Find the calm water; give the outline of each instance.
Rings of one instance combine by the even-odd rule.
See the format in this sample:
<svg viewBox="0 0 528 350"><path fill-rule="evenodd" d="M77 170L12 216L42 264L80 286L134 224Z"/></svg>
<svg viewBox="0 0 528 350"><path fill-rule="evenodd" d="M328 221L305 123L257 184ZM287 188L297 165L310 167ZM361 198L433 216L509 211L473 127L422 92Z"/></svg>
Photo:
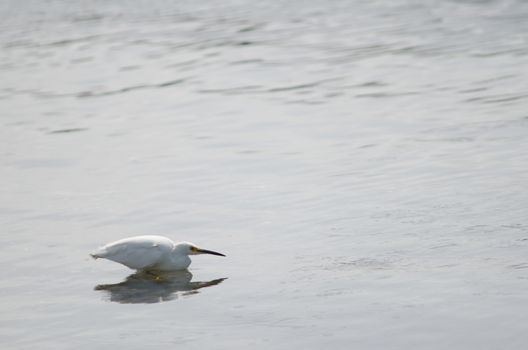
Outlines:
<svg viewBox="0 0 528 350"><path fill-rule="evenodd" d="M528 338L528 3L522 0L472 1L270 1L17 1L0 1L0 261L3 268L0 293L0 344L2 349L322 349L525 349ZM111 262L89 259L88 252L103 243L135 234L161 234L223 252L229 257L196 256L189 273L169 274L158 279L139 274Z"/></svg>

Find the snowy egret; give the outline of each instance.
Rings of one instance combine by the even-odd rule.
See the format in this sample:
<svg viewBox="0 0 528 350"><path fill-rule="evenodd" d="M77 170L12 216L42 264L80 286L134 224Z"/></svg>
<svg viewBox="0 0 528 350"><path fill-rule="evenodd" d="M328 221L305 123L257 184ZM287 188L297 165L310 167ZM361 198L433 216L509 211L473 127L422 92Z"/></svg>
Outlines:
<svg viewBox="0 0 528 350"><path fill-rule="evenodd" d="M226 255L213 251L199 248L194 244L187 242L181 242L175 243L167 237L150 235L148 236L139 236L122 239L108 244L101 247L91 254L94 259L103 258L120 263L132 269L147 271L173 271L186 269L192 263L189 255L208 254L222 256Z"/></svg>

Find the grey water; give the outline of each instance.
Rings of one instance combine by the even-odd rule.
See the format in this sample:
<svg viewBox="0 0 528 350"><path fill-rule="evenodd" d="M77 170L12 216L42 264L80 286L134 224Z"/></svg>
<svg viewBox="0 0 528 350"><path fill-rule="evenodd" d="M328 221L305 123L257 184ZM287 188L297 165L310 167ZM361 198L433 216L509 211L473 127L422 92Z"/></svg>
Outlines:
<svg viewBox="0 0 528 350"><path fill-rule="evenodd" d="M0 5L0 180L0 349L322 349L526 349L528 331L528 3L521 0L254 1L250 0L200 1L25 1L1 0ZM197 256L188 272L156 276L137 274L118 264L88 257L97 246L126 236L159 234L225 253L227 257Z"/></svg>

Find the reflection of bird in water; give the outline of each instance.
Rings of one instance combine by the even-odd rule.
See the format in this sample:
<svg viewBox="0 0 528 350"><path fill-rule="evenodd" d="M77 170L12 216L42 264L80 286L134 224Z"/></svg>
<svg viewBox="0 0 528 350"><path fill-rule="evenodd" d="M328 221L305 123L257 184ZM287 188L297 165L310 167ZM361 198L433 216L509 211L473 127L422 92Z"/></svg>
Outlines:
<svg viewBox="0 0 528 350"><path fill-rule="evenodd" d="M168 238L161 236L140 236L127 238L110 243L98 249L91 255L94 259L103 258L120 263L132 269L140 270L167 271L173 271L186 269L192 263L189 255L206 254L221 256L226 256L217 252L200 248L193 244L188 242L183 242L175 243Z"/></svg>
<svg viewBox="0 0 528 350"><path fill-rule="evenodd" d="M199 289L219 284L227 278L222 278L204 282L191 282L193 276L190 272L186 270L181 271L156 273L148 272L137 272L127 277L125 281L114 284L104 284L98 285L93 289L98 290L107 291L109 294L110 301L121 303L156 303L164 301L169 301L181 297L199 293Z"/></svg>

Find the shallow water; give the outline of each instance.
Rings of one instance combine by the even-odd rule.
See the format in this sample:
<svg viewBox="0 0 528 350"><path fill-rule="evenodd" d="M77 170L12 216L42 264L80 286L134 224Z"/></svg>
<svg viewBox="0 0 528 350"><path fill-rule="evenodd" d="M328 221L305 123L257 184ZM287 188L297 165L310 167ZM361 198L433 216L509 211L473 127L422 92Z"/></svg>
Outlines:
<svg viewBox="0 0 528 350"><path fill-rule="evenodd" d="M188 349L232 348L279 349L332 347L339 349L525 349L528 317L528 151L528 5L522 1L310 1L306 2L206 1L96 1L5 1L0 2L0 170L1 263L0 340L5 349L140 349L179 346ZM89 258L88 253L100 244L135 234L161 234L225 253L228 257L196 256L188 274L156 277L135 274L121 265Z"/></svg>

